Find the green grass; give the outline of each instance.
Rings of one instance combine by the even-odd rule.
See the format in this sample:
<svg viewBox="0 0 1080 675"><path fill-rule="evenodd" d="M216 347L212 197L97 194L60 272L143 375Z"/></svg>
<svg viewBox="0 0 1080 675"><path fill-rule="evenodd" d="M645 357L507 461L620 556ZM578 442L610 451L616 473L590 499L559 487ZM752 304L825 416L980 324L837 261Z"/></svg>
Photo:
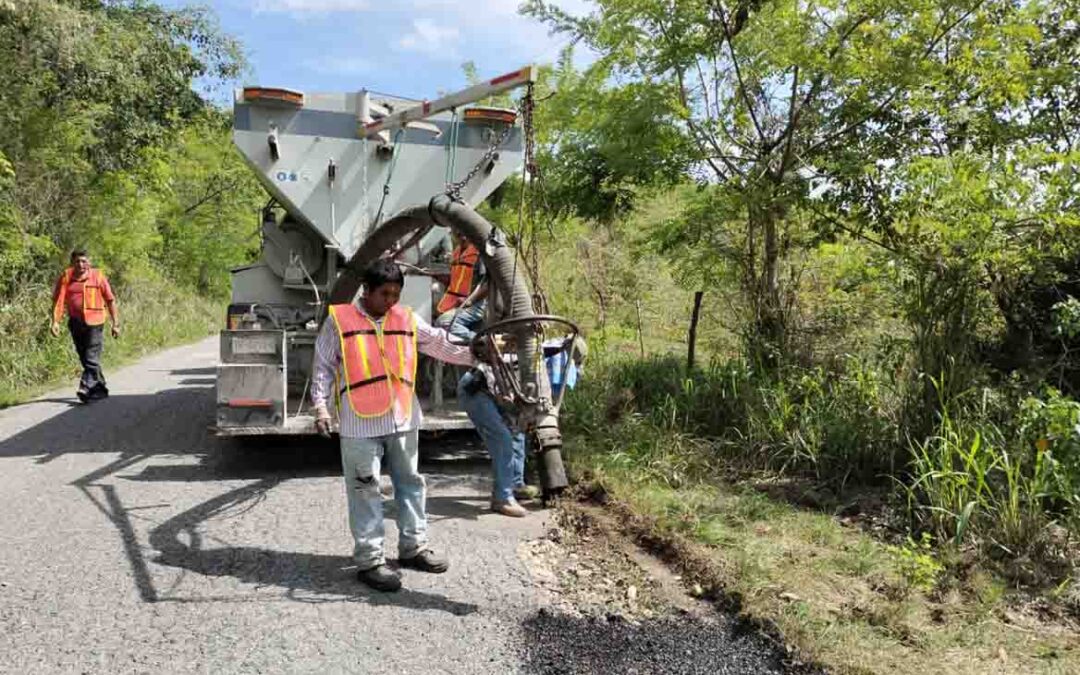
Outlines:
<svg viewBox="0 0 1080 675"><path fill-rule="evenodd" d="M1029 597L1010 590L999 561L1028 555L1049 521L1042 497L1056 484L1029 451L1025 456L1021 437L1010 441L986 419L961 425L946 421L933 439L904 448L891 407L897 400L860 369L836 376L810 372L781 381L760 379L738 366L715 367L689 378L669 360L647 363L590 363L589 378L568 398L563 420L567 460L574 474L606 495L609 504L645 543L663 542L697 562L680 561L687 579L703 579L723 593L735 593L748 615L775 624L786 639L806 655L838 672L1080 673L1080 653L1067 612L1050 619L1027 609ZM873 482L878 495L892 496L902 517L904 497L911 497L910 532L883 541L844 523L827 511L801 508L762 493L779 473L828 487L828 495ZM1055 593L1073 594L1067 575Z"/></svg>
<svg viewBox="0 0 1080 675"><path fill-rule="evenodd" d="M991 558L1012 560L1033 559L1044 569L1033 570L1040 576L1051 574L1053 565L1067 566L1069 553L1051 535L1057 517L1068 518L1071 514L1071 490L1061 490L1062 486L1071 487L1075 480L1071 471L1054 457L1053 447L1048 440L1044 451L1022 433L1007 433L986 419L956 422L945 410L935 436L913 444L909 483L901 484L914 520L946 547L955 551L975 547Z"/></svg>
<svg viewBox="0 0 1080 675"><path fill-rule="evenodd" d="M50 299L47 288L31 288L0 307L0 407L15 405L31 399L48 390L70 384L73 390L81 369L69 336L65 329L57 339L49 334ZM211 334L223 325L224 304L175 287L161 279L149 279L116 288L123 332L119 340L106 336L103 365L106 371L160 349L193 341Z"/></svg>
<svg viewBox="0 0 1080 675"><path fill-rule="evenodd" d="M572 470L602 488L612 508L631 514L623 522L648 523L637 533L651 541L683 541L702 548L710 561L712 591L736 594L746 615L772 623L802 655L841 673L984 673L988 672L1051 673L1078 672L1080 660L1072 628L1012 613L1001 581L981 571L951 593L941 593L932 581L940 563L923 549L887 545L824 514L797 509L746 489L717 482L688 484L674 488L591 447L583 439L570 437L567 453Z"/></svg>

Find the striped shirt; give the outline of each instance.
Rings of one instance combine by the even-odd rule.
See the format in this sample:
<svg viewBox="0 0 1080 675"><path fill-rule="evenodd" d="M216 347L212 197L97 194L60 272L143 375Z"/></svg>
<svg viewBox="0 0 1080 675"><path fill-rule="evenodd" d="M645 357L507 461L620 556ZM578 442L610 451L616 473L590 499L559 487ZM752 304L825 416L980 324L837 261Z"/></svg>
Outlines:
<svg viewBox="0 0 1080 675"><path fill-rule="evenodd" d="M317 414L328 409L330 400L339 405L339 432L342 437L355 438L372 438L419 429L422 414L419 401L414 392L410 418L402 424L397 421L402 416L398 401L394 403L395 408L380 417L363 418L353 413L347 397L334 396L335 377L341 369L342 361L340 342L335 322L329 318L324 322L315 344L314 374L311 391L312 404ZM435 328L415 314L418 351L436 359L457 365L471 366L476 362L468 347L451 343L445 330ZM384 318L374 319L360 305L360 312L380 326Z"/></svg>

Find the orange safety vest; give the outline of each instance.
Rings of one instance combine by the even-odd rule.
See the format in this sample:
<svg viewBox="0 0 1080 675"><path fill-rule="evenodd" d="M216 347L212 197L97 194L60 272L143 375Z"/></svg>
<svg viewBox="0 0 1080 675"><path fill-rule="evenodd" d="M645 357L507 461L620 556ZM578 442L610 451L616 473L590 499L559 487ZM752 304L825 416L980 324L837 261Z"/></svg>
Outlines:
<svg viewBox="0 0 1080 675"><path fill-rule="evenodd" d="M417 361L417 344L416 321L411 310L397 305L393 306L379 325L352 304L330 305L329 312L335 323L340 338L342 361L339 383L339 396L344 398L347 393L349 403L355 414L363 418L381 417L393 408L396 400L402 417L398 422L404 422L411 413Z"/></svg>
<svg viewBox="0 0 1080 675"><path fill-rule="evenodd" d="M86 324L92 326L103 325L106 320L106 309L102 291L103 277L98 270L91 268L83 284L83 318ZM65 310L68 288L74 274L74 268L68 267L62 275L59 289L54 307L53 319L58 323L63 316Z"/></svg>
<svg viewBox="0 0 1080 675"><path fill-rule="evenodd" d="M456 246L452 254L450 281L445 294L440 301L437 307L439 313L447 312L461 304L470 292L475 267L479 259L479 250L473 245L467 242Z"/></svg>

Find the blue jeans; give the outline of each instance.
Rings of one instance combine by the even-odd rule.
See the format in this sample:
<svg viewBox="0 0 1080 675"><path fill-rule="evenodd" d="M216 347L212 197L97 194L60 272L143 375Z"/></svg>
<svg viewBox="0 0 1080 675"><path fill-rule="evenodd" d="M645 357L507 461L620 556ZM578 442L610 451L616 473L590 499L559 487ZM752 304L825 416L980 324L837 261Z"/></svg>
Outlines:
<svg viewBox="0 0 1080 675"><path fill-rule="evenodd" d="M397 522L399 533L399 557L413 557L427 547L427 526L425 510L426 486L424 477L418 473L418 431L414 431L371 438L341 438L341 452L348 506L350 527L354 540L354 557L360 570L369 569L385 563L383 547L384 537L383 507L379 484L382 457L388 461L397 509Z"/></svg>
<svg viewBox="0 0 1080 675"><path fill-rule="evenodd" d="M483 324L486 305L485 299L467 308L447 311L438 317L435 322L436 327L447 329L451 337L456 338L456 342L469 343L476 334L478 328Z"/></svg>
<svg viewBox="0 0 1080 675"><path fill-rule="evenodd" d="M525 438L523 433L513 433L494 400L485 388L475 388L477 374L470 371L458 382L457 397L459 405L466 413L475 426L490 454L494 477L493 500L508 501L513 499L513 489L524 484Z"/></svg>

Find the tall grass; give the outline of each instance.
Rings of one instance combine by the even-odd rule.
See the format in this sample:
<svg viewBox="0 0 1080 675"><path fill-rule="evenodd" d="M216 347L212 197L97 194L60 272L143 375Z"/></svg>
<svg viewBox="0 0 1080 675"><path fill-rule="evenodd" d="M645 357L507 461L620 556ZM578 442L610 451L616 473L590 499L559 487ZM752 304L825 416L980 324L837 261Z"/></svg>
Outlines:
<svg viewBox="0 0 1080 675"><path fill-rule="evenodd" d="M1024 447L1022 439L1010 443L1010 436L988 421L957 422L945 414L935 436L913 445L909 484L902 484L917 528L928 528L940 540L959 548L969 545L989 547L991 553L1016 557L1030 555L1045 543L1048 529L1058 515L1052 509L1056 481L1048 455L1034 446Z"/></svg>
<svg viewBox="0 0 1080 675"><path fill-rule="evenodd" d="M1080 453L1080 405L1052 393L1042 398L1013 399L1001 394L983 397L979 405L960 405L961 399L941 400L938 426L928 438L908 438L901 423L909 397L887 384L886 377L852 359L841 370L789 369L778 374L763 374L739 361L716 363L688 374L676 358L660 358L646 361L609 359L590 364L588 376L568 400L563 422L569 437L586 443L609 464L636 471L642 481L674 487L760 470L810 477L836 491L871 484L894 487L899 503L907 502L912 537L929 533L935 543L957 550L974 548L996 559L1038 558L1048 552L1052 525L1073 519Z"/></svg>
<svg viewBox="0 0 1080 675"><path fill-rule="evenodd" d="M591 367L596 376L589 379L568 412L568 423L587 433L604 429L614 421L639 418L669 434L688 434L703 440L712 458L747 469L809 472L822 481L834 482L841 486L854 476L861 482L881 480L893 470L900 441L885 391L877 377L853 360L844 374L830 374L821 369L787 371L779 375L764 374L739 361L716 362L687 375L678 358L670 357L642 361L614 360Z"/></svg>

